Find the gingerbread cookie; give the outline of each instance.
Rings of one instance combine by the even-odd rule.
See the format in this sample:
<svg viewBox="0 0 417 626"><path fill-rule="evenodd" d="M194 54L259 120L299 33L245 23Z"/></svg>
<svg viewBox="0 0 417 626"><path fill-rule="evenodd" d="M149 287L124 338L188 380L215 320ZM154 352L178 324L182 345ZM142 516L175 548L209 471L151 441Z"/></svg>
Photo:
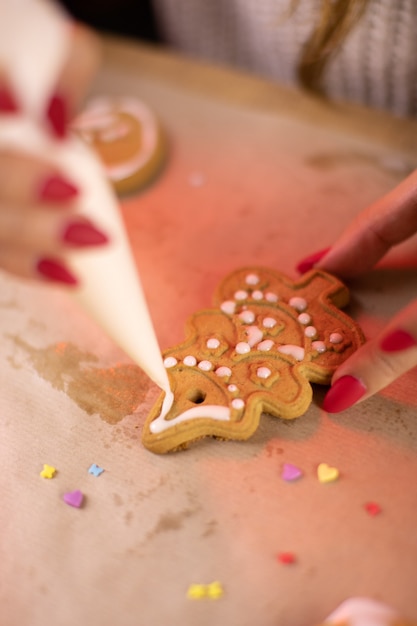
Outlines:
<svg viewBox="0 0 417 626"><path fill-rule="evenodd" d="M137 99L125 97L106 98L102 97L91 101L83 112L73 122L72 127L97 153L105 168L108 177L118 194L131 193L151 181L163 165L166 155L166 141L160 124L156 116L147 105Z"/></svg>
<svg viewBox="0 0 417 626"><path fill-rule="evenodd" d="M232 273L221 283L214 297L215 308L199 311L190 318L187 325L187 340L163 353L172 393L162 394L144 425L143 442L146 448L159 454L187 446L190 442L206 436L239 440L248 439L256 429L262 412L290 420L304 414L312 401L312 383L329 384L334 370L364 342L363 334L357 324L339 309L349 303L348 289L336 278L322 271L311 271L295 282L275 270L261 268L243 268Z"/></svg>
<svg viewBox="0 0 417 626"><path fill-rule="evenodd" d="M369 598L357 597L359 598L351 598L342 603L326 620L321 626L417 626L416 622L411 622L399 617L397 611L386 605Z"/></svg>

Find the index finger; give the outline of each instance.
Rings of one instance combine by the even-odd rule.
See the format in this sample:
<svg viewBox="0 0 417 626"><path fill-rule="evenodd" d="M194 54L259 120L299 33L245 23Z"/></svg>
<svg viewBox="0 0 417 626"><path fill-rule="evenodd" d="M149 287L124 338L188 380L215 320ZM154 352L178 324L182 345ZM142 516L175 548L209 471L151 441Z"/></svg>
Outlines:
<svg viewBox="0 0 417 626"><path fill-rule="evenodd" d="M357 275L372 268L388 251L391 247L404 241L417 232L417 169L390 192L365 209L351 224L322 259L316 263L315 267L343 277L348 277Z"/></svg>

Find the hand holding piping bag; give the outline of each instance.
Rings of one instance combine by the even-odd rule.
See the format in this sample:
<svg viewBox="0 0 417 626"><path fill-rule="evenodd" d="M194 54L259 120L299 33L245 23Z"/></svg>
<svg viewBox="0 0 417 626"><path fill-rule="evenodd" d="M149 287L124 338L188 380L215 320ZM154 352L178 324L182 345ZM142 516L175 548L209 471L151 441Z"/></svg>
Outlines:
<svg viewBox="0 0 417 626"><path fill-rule="evenodd" d="M77 285L78 279L68 268L65 261L65 253L69 248L106 245L109 237L89 220L77 214L76 207L80 192L74 181L68 178L67 173L46 158L44 154L39 155L23 150L18 146L4 145L0 143L0 267L14 274L28 279L54 281L71 287ZM67 135L67 122L73 116L98 65L99 59L98 40L83 27L67 22L67 50L57 54L55 65L39 71L39 84L29 85L29 94L25 93L25 70L6 38L0 45L0 124L14 123L19 116L29 117L49 136L51 141L64 142ZM11 31L7 27L10 20L16 20L13 9L20 8L20 20L29 20L30 16L26 17L19 1L12 8L9 1L5 0L0 10L3 26L0 30ZM35 53L30 48L30 38L25 47L23 31L21 38L22 52L26 58ZM13 28L13 35L19 40L19 34ZM15 63L18 63L17 73L13 71Z"/></svg>
<svg viewBox="0 0 417 626"><path fill-rule="evenodd" d="M97 159L86 145L66 132L66 117L81 95L97 62L97 56L92 39L85 31L76 29L56 4L47 0L1 0L0 7L0 165L3 169L0 190L0 235L3 239L0 249L0 267L28 278L40 277L66 284L74 297L114 340L165 391L169 391L168 379L116 199Z"/></svg>
<svg viewBox="0 0 417 626"><path fill-rule="evenodd" d="M352 277L370 269L394 246L408 239L417 232L417 170L392 191L370 206L358 216L330 249L312 255L299 263L298 269L302 274L313 266L344 278ZM340 366L333 377L332 386L324 399L323 408L330 413L340 412L378 392L404 373L417 365L417 299L394 316L385 329L376 337L369 341Z"/></svg>

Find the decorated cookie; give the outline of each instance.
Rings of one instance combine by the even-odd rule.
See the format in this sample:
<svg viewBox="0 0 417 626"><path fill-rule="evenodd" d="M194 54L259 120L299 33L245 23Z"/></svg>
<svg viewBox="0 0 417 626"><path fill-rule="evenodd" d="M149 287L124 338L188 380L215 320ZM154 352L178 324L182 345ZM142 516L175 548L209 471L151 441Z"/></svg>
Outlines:
<svg viewBox="0 0 417 626"><path fill-rule="evenodd" d="M152 410L144 426L143 441L146 448L157 453L163 453L186 446L193 441L206 436L238 440L248 439L256 429L262 412L286 419L296 418L306 412L312 400L312 383L329 384L334 370L364 342L363 334L357 324L339 309L348 303L349 295L347 288L336 278L322 271L311 271L295 282L275 270L261 268L244 268L231 273L220 285L214 297L215 308L197 312L188 321L185 341L163 353L172 392L163 393Z"/></svg>
<svg viewBox="0 0 417 626"><path fill-rule="evenodd" d="M365 598L352 598L347 600L332 613L321 626L416 626L416 622L410 622L400 617L396 611L386 605L371 599Z"/></svg>
<svg viewBox="0 0 417 626"><path fill-rule="evenodd" d="M123 194L129 193L148 183L162 167L166 154L166 144L160 124L157 118L147 105L137 99L125 97L113 98L100 97L90 101L85 110L76 119L73 124L73 129L88 143L94 148L103 164L109 179L118 193Z"/></svg>

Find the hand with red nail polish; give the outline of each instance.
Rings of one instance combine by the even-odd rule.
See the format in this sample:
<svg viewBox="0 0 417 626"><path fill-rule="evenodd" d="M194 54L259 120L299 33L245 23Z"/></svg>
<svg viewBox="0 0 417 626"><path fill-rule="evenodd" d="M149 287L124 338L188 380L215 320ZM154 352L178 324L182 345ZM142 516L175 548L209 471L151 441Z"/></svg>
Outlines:
<svg viewBox="0 0 417 626"><path fill-rule="evenodd" d="M306 269L311 260L315 267L343 277L350 277L372 269L395 246L417 234L417 170L396 188L363 211L324 255L314 255L300 262L301 269ZM411 301L409 305L395 314L384 329L378 335L373 337L343 364L335 373L331 388L325 398L323 407L330 412L342 411L374 394L417 366L417 299ZM415 273L410 276L410 294L416 293ZM417 267L417 249L413 259L408 258L408 264Z"/></svg>
<svg viewBox="0 0 417 626"><path fill-rule="evenodd" d="M71 248L81 248L102 246L108 244L108 238L99 227L76 213L77 203L81 193L75 184L61 172L51 169L51 165L31 156L13 153L5 154L0 153L0 267L19 276L57 282L70 286L77 286L77 280L66 266L65 253Z"/></svg>
<svg viewBox="0 0 417 626"><path fill-rule="evenodd" d="M65 256L69 249L102 246L108 244L108 239L99 226L81 218L77 211L77 204L82 198L82 191L65 171L60 171L48 159L49 155L45 154L45 159L14 150L0 149L0 268L25 278L51 281L76 288L77 279L70 270ZM72 47L58 79L44 105L44 112L36 122L43 133L49 133L52 140L65 141L68 123L77 110L78 104L82 99L97 68L99 59L98 40L87 28L74 24ZM14 82L0 71L0 119L8 119L18 115L25 115L25 103L19 99L11 86Z"/></svg>

